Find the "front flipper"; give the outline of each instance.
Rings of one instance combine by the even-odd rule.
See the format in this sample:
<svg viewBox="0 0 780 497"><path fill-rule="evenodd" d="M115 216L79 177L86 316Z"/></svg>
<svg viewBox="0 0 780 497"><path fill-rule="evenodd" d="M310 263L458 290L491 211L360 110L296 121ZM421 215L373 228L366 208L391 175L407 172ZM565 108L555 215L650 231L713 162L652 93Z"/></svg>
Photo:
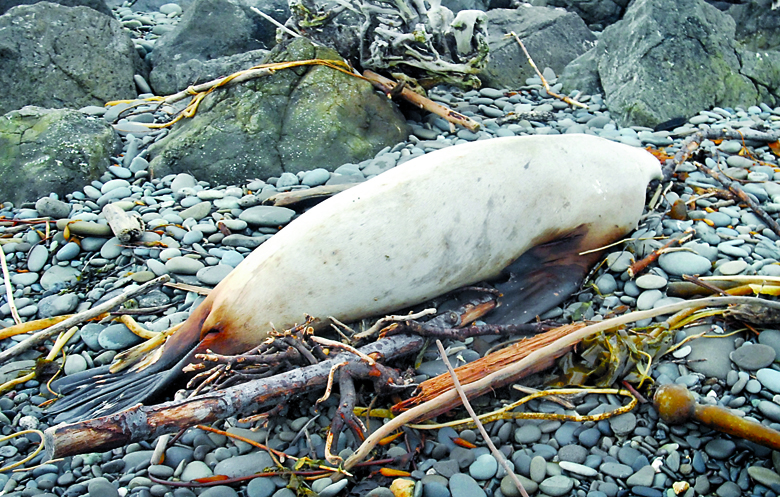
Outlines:
<svg viewBox="0 0 780 497"><path fill-rule="evenodd" d="M492 324L519 324L526 323L561 303L577 290L593 264L599 257L599 253L580 255L582 239L587 228L580 226L572 232L553 241L539 245L528 251L502 271L504 281L494 285L502 294L501 305L485 317L485 321Z"/></svg>

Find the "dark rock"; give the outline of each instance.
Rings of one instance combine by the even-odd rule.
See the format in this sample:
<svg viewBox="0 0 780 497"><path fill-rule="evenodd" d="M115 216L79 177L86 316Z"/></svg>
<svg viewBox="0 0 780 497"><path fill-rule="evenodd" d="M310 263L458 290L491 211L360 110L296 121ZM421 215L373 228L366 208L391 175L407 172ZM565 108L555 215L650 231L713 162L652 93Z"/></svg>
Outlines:
<svg viewBox="0 0 780 497"><path fill-rule="evenodd" d="M151 55L153 66L150 83L157 94L173 93L197 82L202 82L253 66L263 54L245 54L259 49L270 49L274 44L276 27L249 8L255 3L244 0L196 0L185 12L175 29L159 38ZM266 14L283 23L290 17L286 1L269 0L258 6ZM244 57L212 63L215 59L244 53Z"/></svg>
<svg viewBox="0 0 780 497"><path fill-rule="evenodd" d="M591 29L601 31L608 25L618 21L622 16L630 0L603 0L599 1L585 0L547 0L547 6L562 7L569 11L578 15Z"/></svg>
<svg viewBox="0 0 780 497"><path fill-rule="evenodd" d="M98 178L110 164L109 157L121 152L121 142L111 126L101 119L90 117L77 111L65 109L44 109L37 107L27 107L10 112L0 118L0 175L4 179L0 184L0 199L18 204L24 201L33 201L54 191L61 198Z"/></svg>
<svg viewBox="0 0 780 497"><path fill-rule="evenodd" d="M0 17L0 88L0 114L29 105L53 108L69 107L78 108L90 105L102 105L111 100L136 98L137 94L133 78L134 74L146 75L145 67L138 55L133 43L118 21L87 7L69 7L47 2L42 2L32 5L22 5L13 8Z"/></svg>
<svg viewBox="0 0 780 497"><path fill-rule="evenodd" d="M736 25L736 39L748 49L753 51L772 50L780 50L780 9L771 9L772 0L751 0L751 1L735 3L728 8L727 13L734 18Z"/></svg>
<svg viewBox="0 0 780 497"><path fill-rule="evenodd" d="M346 162L359 162L374 155L384 147L405 139L409 132L405 120L389 100L377 94L371 84L330 68L319 66L305 66L280 70L270 76L256 79L207 95L194 118L179 123L167 137L150 148L151 167L159 176L186 171L197 177L206 177L216 183L230 183L252 178L264 178L311 169L313 164L331 170ZM336 60L341 58L332 50L314 46L305 38L297 38L288 44L277 46L269 55L267 63L318 58Z"/></svg>
<svg viewBox="0 0 780 497"><path fill-rule="evenodd" d="M774 102L776 105L780 100L780 51L774 50L768 51L753 52L746 50L739 53L740 62L742 66L740 72L749 78L756 86L759 92L758 102Z"/></svg>
<svg viewBox="0 0 780 497"><path fill-rule="evenodd" d="M69 7L83 6L90 8L113 18L113 14L110 8L106 4L104 0L55 0L53 3ZM23 5L29 5L37 2L37 0L0 0L0 15L5 13L14 6Z"/></svg>
<svg viewBox="0 0 780 497"><path fill-rule="evenodd" d="M213 80L260 64L269 51L262 49L242 53L209 60L202 60L195 58L180 63L172 62L158 65L152 71L150 77L152 86L156 94L163 95L173 94L189 86Z"/></svg>
<svg viewBox="0 0 780 497"><path fill-rule="evenodd" d="M514 37L505 37L506 33L513 31L520 37L528 51L537 63L552 68L558 75L572 61L592 48L595 41L595 37L580 18L575 14L552 8L542 7L521 6L517 9L495 9L488 12L488 41L490 49L490 58L486 67L478 74L484 86L496 88L514 88L525 84L525 79L536 75Z"/></svg>
<svg viewBox="0 0 780 497"><path fill-rule="evenodd" d="M674 0L639 0L631 4L622 20L606 28L597 43L598 69L607 105L613 118L622 125L639 125L652 127L659 123L680 115L692 115L700 110L718 106L730 107L740 105L748 106L756 103L758 95L756 88L748 78L739 73L740 66L737 49L734 40L735 25L732 18L701 0L680 3Z"/></svg>
<svg viewBox="0 0 780 497"><path fill-rule="evenodd" d="M593 48L575 59L568 64L559 76L558 82L563 83L563 92L567 94L574 90L578 90L588 95L597 94L603 94L604 91L601 85L598 70L598 64L599 56L597 48Z"/></svg>

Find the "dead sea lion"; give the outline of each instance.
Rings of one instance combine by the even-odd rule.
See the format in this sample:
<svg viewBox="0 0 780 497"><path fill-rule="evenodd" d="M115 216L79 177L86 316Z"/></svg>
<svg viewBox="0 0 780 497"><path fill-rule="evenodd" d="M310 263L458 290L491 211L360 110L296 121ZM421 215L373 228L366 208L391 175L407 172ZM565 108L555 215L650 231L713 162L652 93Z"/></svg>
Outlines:
<svg viewBox="0 0 780 497"><path fill-rule="evenodd" d="M526 321L558 304L578 286L599 253L580 257L579 253L611 243L635 228L643 211L647 183L661 175L659 162L649 152L589 135L558 135L496 138L442 149L409 161L325 201L300 216L259 247L224 279L153 358L150 366L116 375L94 376L94 369L62 380L60 386L71 393L52 408L60 421L114 412L159 394L194 356L209 349L222 354L239 353L260 343L273 325L281 331L301 321L306 313L321 319L331 315L347 322L413 306L457 288L506 275L507 281L499 285L508 300L494 320Z"/></svg>

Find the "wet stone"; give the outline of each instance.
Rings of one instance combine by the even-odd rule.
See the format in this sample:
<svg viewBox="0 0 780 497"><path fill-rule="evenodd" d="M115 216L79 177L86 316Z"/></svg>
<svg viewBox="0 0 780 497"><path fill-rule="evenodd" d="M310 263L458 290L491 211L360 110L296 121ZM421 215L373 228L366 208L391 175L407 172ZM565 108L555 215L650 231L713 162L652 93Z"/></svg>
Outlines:
<svg viewBox="0 0 780 497"><path fill-rule="evenodd" d="M546 479L539 484L539 489L546 494L555 497L562 496L568 494L571 490L573 488L574 482L571 478L563 475L557 475Z"/></svg>
<svg viewBox="0 0 780 497"><path fill-rule="evenodd" d="M738 367L750 371L756 370L767 367L773 363L776 357L776 353L775 349L767 345L746 342L729 355L731 359Z"/></svg>
<svg viewBox="0 0 780 497"><path fill-rule="evenodd" d="M705 445L704 449L707 454L713 458L721 460L726 459L732 456L736 450L736 446L733 441L719 438L717 438L710 441Z"/></svg>
<svg viewBox="0 0 780 497"><path fill-rule="evenodd" d="M766 329L761 332L758 337L758 342L761 344L766 345L771 347L775 350L776 354L780 353L780 330L770 329Z"/></svg>
<svg viewBox="0 0 780 497"><path fill-rule="evenodd" d="M709 260L699 255L689 252L672 252L663 254L659 257L658 262L662 269L667 273L671 275L680 276L684 274L694 275L707 273L711 268L711 264Z"/></svg>
<svg viewBox="0 0 780 497"><path fill-rule="evenodd" d="M449 479L449 486L452 496L453 497L487 497L484 491L473 478L468 475L461 473L456 473Z"/></svg>
<svg viewBox="0 0 780 497"><path fill-rule="evenodd" d="M780 393L780 371L775 370L773 369L766 368L760 369L756 372L756 378L761 384L765 388L770 390L775 393Z"/></svg>

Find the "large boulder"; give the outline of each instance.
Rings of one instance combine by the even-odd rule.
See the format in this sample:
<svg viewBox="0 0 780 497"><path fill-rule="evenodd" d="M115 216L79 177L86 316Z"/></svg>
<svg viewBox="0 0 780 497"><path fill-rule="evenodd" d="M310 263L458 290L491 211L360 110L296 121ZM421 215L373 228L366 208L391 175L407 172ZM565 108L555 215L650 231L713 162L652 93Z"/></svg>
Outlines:
<svg viewBox="0 0 780 497"><path fill-rule="evenodd" d="M110 100L135 98L137 94L133 77L135 73L145 75L144 66L131 40L117 20L86 7L68 7L48 2L41 2L33 5L23 5L12 8L0 18L0 114L29 105L52 108L65 107L78 108L89 105L101 105Z"/></svg>
<svg viewBox="0 0 780 497"><path fill-rule="evenodd" d="M284 24L289 16L289 9L285 0L268 0L262 3L245 0L196 0L185 11L176 28L159 38L151 55L153 68L150 78L151 87L159 94L171 94L191 84L205 81L224 68L217 67L220 63L209 65L209 61L228 56L233 56L260 49L270 49L275 43L276 26L250 9L254 6ZM222 77L228 74L217 74Z"/></svg>
<svg viewBox="0 0 780 497"><path fill-rule="evenodd" d="M562 7L569 11L573 12L580 16L591 29L602 31L606 26L619 20L622 16L630 0L601 0L597 1L591 0L549 0L545 3L549 6Z"/></svg>
<svg viewBox="0 0 780 497"><path fill-rule="evenodd" d="M574 67L564 71L560 80L566 91L582 87L586 92L595 91L594 82L598 78L611 116L621 125L653 126L676 117L695 115L701 110L717 106L733 107L754 105L764 97L770 97L767 103L775 103L769 91L761 93L750 77L743 73L740 61L741 51L734 40L735 24L731 17L701 0L678 2L674 0L636 0L627 10L623 19L604 30L593 52L573 62ZM754 72L765 71L762 66L755 68ZM764 74L768 84L772 77ZM589 66L597 75L588 71Z"/></svg>
<svg viewBox="0 0 780 497"><path fill-rule="evenodd" d="M773 0L749 0L744 3L733 4L726 12L733 17L736 23L736 39L742 43L747 49L755 51L770 50L780 50L780 8L772 8Z"/></svg>
<svg viewBox="0 0 780 497"><path fill-rule="evenodd" d="M486 67L478 74L484 85L496 88L513 88L525 84L525 79L536 75L516 40L505 35L513 31L517 34L536 63L542 67L550 67L558 74L573 60L593 47L596 38L576 14L558 9L523 5L516 9L496 9L488 11L488 25L490 57Z"/></svg>
<svg viewBox="0 0 780 497"><path fill-rule="evenodd" d="M740 53L741 73L748 77L756 86L759 92L758 102L772 103L773 101L776 106L780 101L780 50L753 52L745 50Z"/></svg>
<svg viewBox="0 0 780 497"><path fill-rule="evenodd" d="M150 148L151 166L158 178L169 173L186 172L214 183L235 183L254 178L265 179L286 172L295 172L322 167L331 170L347 162L360 161L373 156L382 148L405 139L409 132L404 118L387 98L375 92L370 83L327 67L319 66L303 66L289 69L280 69L270 76L248 81L226 89L213 92L203 100L196 115L177 124L169 135ZM276 47L269 55L267 62L278 62L318 58L336 60L341 59L335 51L313 45L305 38L297 38L290 42Z"/></svg>
<svg viewBox="0 0 780 497"><path fill-rule="evenodd" d="M55 0L54 3L69 7L82 6L88 7L107 15L113 17L113 13L104 0ZM13 7L20 5L28 5L36 3L39 0L0 0L0 16Z"/></svg>
<svg viewBox="0 0 780 497"><path fill-rule="evenodd" d="M46 109L30 106L0 116L0 175L3 179L0 183L0 202L12 202L16 205L22 202L35 200L55 191L61 197L81 188L104 173L110 164L109 157L122 151L121 141L111 126L101 118L95 118L74 110L62 109Z"/></svg>

